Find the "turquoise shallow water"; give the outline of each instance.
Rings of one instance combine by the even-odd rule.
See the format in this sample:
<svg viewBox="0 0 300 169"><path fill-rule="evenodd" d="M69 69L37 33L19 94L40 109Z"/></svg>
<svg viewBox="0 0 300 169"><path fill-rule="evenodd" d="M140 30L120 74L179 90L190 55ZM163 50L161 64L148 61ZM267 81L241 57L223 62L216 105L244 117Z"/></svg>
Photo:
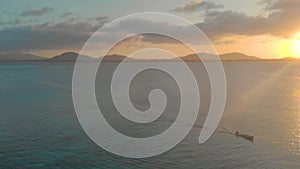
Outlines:
<svg viewBox="0 0 300 169"><path fill-rule="evenodd" d="M224 64L227 76L228 90L228 98L223 118L220 125L232 130L236 130L255 135L254 143L217 131L205 144L199 145L197 141L205 115L200 113L197 123L185 139L173 149L159 156L145 159L130 159L117 156L105 151L92 142L81 128L73 108L71 88L73 64L69 63L41 64L0 64L0 168L300 168L300 63L278 62L231 62ZM167 128L176 114L171 111L168 116L164 117L157 122L154 127L148 127L136 126L133 131L129 129L122 131L129 135L138 135L142 133L153 134ZM123 129L126 122L122 123L118 115L109 115L116 128ZM115 63L107 63L104 67L107 71L99 83L107 80L108 73ZM144 99L138 93L133 100L143 107ZM100 100L107 97L104 92L105 86L97 91ZM174 82L168 79L162 82L170 88L177 88L167 83ZM139 86L148 85L141 79ZM107 106L107 111L114 111ZM190 64L194 70L196 65ZM171 106L169 110L176 109Z"/></svg>

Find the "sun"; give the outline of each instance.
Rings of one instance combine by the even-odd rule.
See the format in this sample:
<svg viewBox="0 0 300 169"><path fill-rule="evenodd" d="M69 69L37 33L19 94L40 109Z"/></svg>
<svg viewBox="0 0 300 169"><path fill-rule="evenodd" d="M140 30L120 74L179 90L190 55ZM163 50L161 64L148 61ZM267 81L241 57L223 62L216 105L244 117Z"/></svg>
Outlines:
<svg viewBox="0 0 300 169"><path fill-rule="evenodd" d="M294 40L293 44L294 42L294 47L295 53L299 58L300 56L300 39L298 39Z"/></svg>
<svg viewBox="0 0 300 169"><path fill-rule="evenodd" d="M300 58L300 32L296 34L294 38L290 39L283 43L282 48L282 52L285 58L286 57L293 57Z"/></svg>

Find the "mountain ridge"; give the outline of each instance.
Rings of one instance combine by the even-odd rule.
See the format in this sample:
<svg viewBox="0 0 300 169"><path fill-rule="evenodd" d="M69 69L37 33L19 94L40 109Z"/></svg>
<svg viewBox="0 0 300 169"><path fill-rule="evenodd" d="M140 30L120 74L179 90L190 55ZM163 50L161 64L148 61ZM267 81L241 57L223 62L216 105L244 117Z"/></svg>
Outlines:
<svg viewBox="0 0 300 169"><path fill-rule="evenodd" d="M0 54L0 61L23 61L38 60L42 60L47 59L40 56L24 53L7 53L3 54L4 53Z"/></svg>
<svg viewBox="0 0 300 169"><path fill-rule="evenodd" d="M0 62L31 62L29 61L36 62L75 62L77 59L79 54L75 52L66 52L59 55L54 56L50 58L47 58L30 54L16 53L0 54ZM278 61L282 60L287 61L300 60L300 59L294 58L267 59L263 59L255 56L251 56L241 53L237 52L233 52L231 53L227 53L219 55L221 60L224 61L260 61L271 60L275 61L278 60ZM130 58L126 56L115 54L111 54L113 55L108 55L97 58L92 57L84 55L80 58L84 61L98 61L96 60L102 58L102 61L107 62L120 62L124 60L125 59L128 61L175 61L175 59L160 59L162 60L154 59L138 59ZM215 55L207 53L201 53L197 54L191 54L179 57L184 61L187 62L193 62L202 61L200 60L211 61L215 60L217 59L213 59L218 55ZM201 60L199 59L198 54L201 58Z"/></svg>

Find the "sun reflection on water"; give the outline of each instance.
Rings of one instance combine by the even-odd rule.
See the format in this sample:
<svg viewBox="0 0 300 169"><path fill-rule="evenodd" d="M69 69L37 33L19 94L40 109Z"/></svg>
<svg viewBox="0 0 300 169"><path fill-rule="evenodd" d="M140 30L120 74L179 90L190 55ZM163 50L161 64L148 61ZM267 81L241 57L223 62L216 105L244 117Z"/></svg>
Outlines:
<svg viewBox="0 0 300 169"><path fill-rule="evenodd" d="M300 156L300 87L298 88L294 88L293 96L292 100L293 99L294 110L290 117L291 117L291 131L290 129L291 139L289 145L289 150L292 154ZM300 78L296 78L297 85L298 84L300 84Z"/></svg>

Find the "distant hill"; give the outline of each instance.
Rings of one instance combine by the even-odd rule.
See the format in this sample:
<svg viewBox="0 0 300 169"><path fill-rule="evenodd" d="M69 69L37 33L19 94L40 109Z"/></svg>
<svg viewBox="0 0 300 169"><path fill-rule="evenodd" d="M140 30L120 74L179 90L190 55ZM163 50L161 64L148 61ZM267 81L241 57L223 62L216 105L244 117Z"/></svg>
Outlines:
<svg viewBox="0 0 300 169"><path fill-rule="evenodd" d="M300 61L300 58L290 57L284 57L286 58L282 58L279 60L290 61Z"/></svg>
<svg viewBox="0 0 300 169"><path fill-rule="evenodd" d="M107 62L121 62L122 61L127 57L125 56L115 54L111 55L107 55L103 57L102 56L102 61Z"/></svg>
<svg viewBox="0 0 300 169"><path fill-rule="evenodd" d="M45 58L38 56L30 54L16 53L8 53L6 54L0 54L0 61L26 61L37 60L41 60L45 59Z"/></svg>
<svg viewBox="0 0 300 169"><path fill-rule="evenodd" d="M75 62L77 59L79 54L74 52L67 52L60 55L55 56L51 58L46 58L29 54L16 53L14 54L0 54L0 62L23 62L21 61L28 62L63 62ZM221 60L224 61L252 61L256 60L263 61L269 61L267 60L256 57L247 55L240 53L226 53L228 54L224 54L220 55ZM109 55L102 57L102 61L107 62L120 62L127 58L127 61L174 61L174 59L164 59L160 60L146 59L140 59L128 58L125 56L114 54L113 55ZM193 62L200 61L200 60L196 54L192 54L190 55L179 57L184 61L189 62ZM213 54L203 53L199 53L200 56L205 60L213 60L214 56ZM295 60L300 61L300 59L296 58L283 58L281 59L270 59L268 60L277 61L291 61ZM97 61L97 59L92 57L83 55L84 60L87 61Z"/></svg>
<svg viewBox="0 0 300 169"><path fill-rule="evenodd" d="M230 53L226 54L220 55L221 60L225 61L244 60L261 60L261 58L250 56L240 53ZM127 57L125 56L114 54L115 55L110 55L104 56L102 61L107 62L120 62L122 61ZM192 54L190 55L189 55L181 57L182 60L187 62L200 61L198 55ZM159 60L147 59L139 59L127 58L127 61L173 61L176 59L170 59L172 60L166 59ZM213 60L214 56L215 57L213 54L203 53L199 53L200 56L205 60Z"/></svg>
<svg viewBox="0 0 300 169"><path fill-rule="evenodd" d="M236 53L231 53L220 55L222 61L223 60L262 60L261 58L253 56L251 56L240 53L234 52Z"/></svg>
<svg viewBox="0 0 300 169"><path fill-rule="evenodd" d="M55 56L52 58L46 60L46 61L55 62L75 62L78 57L79 54L74 52L69 52L59 55ZM113 54L115 55L109 55L102 57L103 60L101 61L108 62L119 62L123 61L126 57L126 56L119 55ZM97 61L97 59L89 56L83 55L82 55L84 60L87 61Z"/></svg>
<svg viewBox="0 0 300 169"><path fill-rule="evenodd" d="M79 54L74 52L68 52L64 53L60 55L55 56L49 59L44 60L46 61L55 62L75 62L77 59ZM93 61L96 59L88 56L83 55L84 59L84 60L89 61Z"/></svg>
<svg viewBox="0 0 300 169"><path fill-rule="evenodd" d="M183 61L190 62L200 61L199 57L198 56L198 55L202 58L201 59L207 60L211 60L211 59L214 55L212 54L204 53L200 53L197 55L195 54L191 54L186 56L180 57Z"/></svg>
<svg viewBox="0 0 300 169"><path fill-rule="evenodd" d="M251 56L250 56L240 53L227 53L229 54L224 54L220 55L220 59L223 61L232 61L236 60L241 61L257 60L261 60L262 59L257 57ZM195 55L197 54L192 54L185 56L184 56L180 58L184 61L190 62L195 61L200 61L200 59L198 57L199 54L200 58L204 60L214 60L212 59L216 56L215 55L206 53L199 53L198 55Z"/></svg>

